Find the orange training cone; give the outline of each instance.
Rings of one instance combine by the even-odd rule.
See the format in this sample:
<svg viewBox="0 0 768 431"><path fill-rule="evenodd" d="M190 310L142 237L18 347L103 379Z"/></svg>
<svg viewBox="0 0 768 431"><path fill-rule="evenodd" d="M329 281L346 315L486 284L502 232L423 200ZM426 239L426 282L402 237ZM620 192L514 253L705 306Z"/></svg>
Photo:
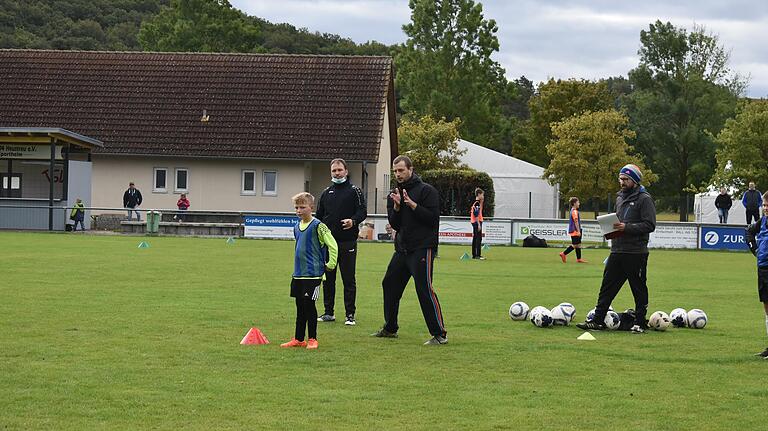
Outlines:
<svg viewBox="0 0 768 431"><path fill-rule="evenodd" d="M266 337L261 331L260 329L256 328L251 328L248 332L240 342L241 345L256 344L260 345L263 344L269 344L269 340Z"/></svg>

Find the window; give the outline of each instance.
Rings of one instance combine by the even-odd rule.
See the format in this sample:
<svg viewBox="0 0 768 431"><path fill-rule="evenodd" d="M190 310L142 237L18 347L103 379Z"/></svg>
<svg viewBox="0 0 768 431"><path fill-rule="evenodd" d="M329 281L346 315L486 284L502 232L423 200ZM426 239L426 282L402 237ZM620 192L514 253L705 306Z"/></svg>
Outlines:
<svg viewBox="0 0 768 431"><path fill-rule="evenodd" d="M242 170L241 190L241 194L246 195L251 195L256 194L255 179L256 171L252 170Z"/></svg>
<svg viewBox="0 0 768 431"><path fill-rule="evenodd" d="M277 171L263 171L263 182L262 195L277 196Z"/></svg>
<svg viewBox="0 0 768 431"><path fill-rule="evenodd" d="M164 193L167 191L167 168L154 168L153 192Z"/></svg>
<svg viewBox="0 0 768 431"><path fill-rule="evenodd" d="M177 168L175 171L176 182L175 183L175 192L188 192L188 170L184 168Z"/></svg>

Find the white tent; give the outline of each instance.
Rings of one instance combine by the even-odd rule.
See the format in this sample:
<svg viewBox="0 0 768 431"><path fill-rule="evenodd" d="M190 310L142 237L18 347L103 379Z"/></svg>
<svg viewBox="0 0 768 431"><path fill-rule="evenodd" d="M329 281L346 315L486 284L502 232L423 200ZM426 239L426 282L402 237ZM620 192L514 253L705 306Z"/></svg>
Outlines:
<svg viewBox="0 0 768 431"><path fill-rule="evenodd" d="M696 223L719 223L718 211L714 203L718 193L716 192L711 192L707 193L700 193L695 196L694 209ZM728 216L728 224L744 224L746 219L745 209L740 200L734 198Z"/></svg>
<svg viewBox="0 0 768 431"><path fill-rule="evenodd" d="M464 140L459 140L458 147L467 152L460 158L463 163L476 170L487 173L493 180L495 195L495 217L510 218L557 218L559 207L558 195L559 191L557 186L552 186L542 178L544 168Z"/></svg>

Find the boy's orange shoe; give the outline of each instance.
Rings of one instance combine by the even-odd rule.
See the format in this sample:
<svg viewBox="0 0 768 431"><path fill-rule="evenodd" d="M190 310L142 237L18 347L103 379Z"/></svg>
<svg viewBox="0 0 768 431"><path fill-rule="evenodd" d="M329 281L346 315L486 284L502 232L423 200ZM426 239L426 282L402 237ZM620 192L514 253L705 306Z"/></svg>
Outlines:
<svg viewBox="0 0 768 431"><path fill-rule="evenodd" d="M563 263L566 263L567 258L565 254L562 252L560 252L559 255Z"/></svg>
<svg viewBox="0 0 768 431"><path fill-rule="evenodd" d="M318 342L316 339L310 338L307 343L306 348L309 349L317 349L318 347Z"/></svg>
<svg viewBox="0 0 768 431"><path fill-rule="evenodd" d="M307 343L303 341L300 341L294 338L293 337L290 341L282 344L280 346L285 348L292 347L303 347L307 346Z"/></svg>
<svg viewBox="0 0 768 431"><path fill-rule="evenodd" d="M584 259L577 259L577 263L587 263L589 262Z"/></svg>

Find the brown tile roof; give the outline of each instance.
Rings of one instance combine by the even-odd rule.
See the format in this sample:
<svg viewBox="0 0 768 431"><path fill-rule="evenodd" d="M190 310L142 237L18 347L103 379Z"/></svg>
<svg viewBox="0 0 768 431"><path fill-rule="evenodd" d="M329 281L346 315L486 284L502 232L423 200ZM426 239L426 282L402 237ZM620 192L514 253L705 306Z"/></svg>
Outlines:
<svg viewBox="0 0 768 431"><path fill-rule="evenodd" d="M0 127L58 127L103 141L105 147L97 153L121 154L323 160L339 156L351 161L377 161L383 126L392 123L385 115L385 101L395 102L392 84L392 58L386 57L235 54L106 52L31 50L0 50ZM209 122L200 122L204 109L209 117ZM394 149L397 133L392 130Z"/></svg>

